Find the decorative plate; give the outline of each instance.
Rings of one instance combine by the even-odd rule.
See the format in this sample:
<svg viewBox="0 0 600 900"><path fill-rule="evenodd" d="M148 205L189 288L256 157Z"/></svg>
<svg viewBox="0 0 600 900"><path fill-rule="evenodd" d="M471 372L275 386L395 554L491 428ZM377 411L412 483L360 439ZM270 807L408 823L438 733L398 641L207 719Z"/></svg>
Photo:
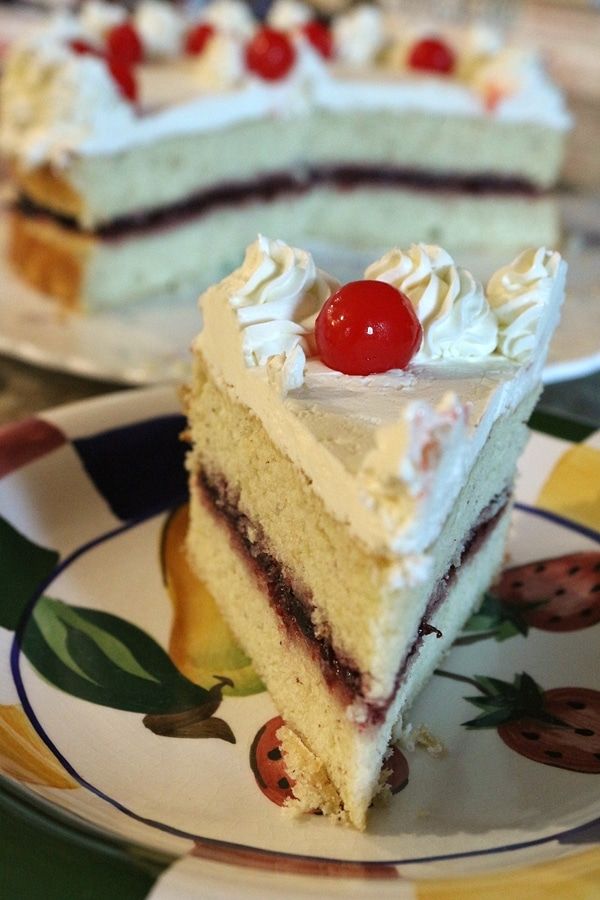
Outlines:
<svg viewBox="0 0 600 900"><path fill-rule="evenodd" d="M366 879L377 879L380 896L439 897L438 888L452 878L472 887L501 876L504 886L533 864L573 880L600 868L588 846L600 837L600 677L598 662L600 607L600 509L589 488L600 481L599 451L535 435L524 458L507 571L414 707L412 722L425 723L445 750L436 756L419 749L397 751L390 804L372 809L369 829L364 835L313 816L294 818L280 809L290 789L276 741L276 711L246 657L234 643L211 598L188 570L181 543L186 517L181 418L174 391L167 387L128 392L62 408L5 428L0 435L0 550L6 584L0 600L0 769L9 791L82 829L166 856L172 863L155 889L159 897L207 892L202 896L360 896ZM557 500L568 503L577 522L555 512ZM565 471L583 473L570 481L565 495ZM531 505L538 494L545 509Z"/></svg>
<svg viewBox="0 0 600 900"><path fill-rule="evenodd" d="M34 364L90 378L132 385L145 385L177 381L186 376L190 365L189 344L202 325L196 298L207 285L201 281L168 295L160 295L120 309L82 316L66 314L40 293L30 288L15 275L6 261L6 218L0 209L0 352ZM600 368L600 284L597 253L593 243L586 249L584 236L574 229L565 254L571 265L568 286L568 297L544 373L545 384L591 374ZM362 277L364 268L376 256L307 242L319 265L346 281ZM507 261L506 254L461 254L461 262L484 280L498 267Z"/></svg>

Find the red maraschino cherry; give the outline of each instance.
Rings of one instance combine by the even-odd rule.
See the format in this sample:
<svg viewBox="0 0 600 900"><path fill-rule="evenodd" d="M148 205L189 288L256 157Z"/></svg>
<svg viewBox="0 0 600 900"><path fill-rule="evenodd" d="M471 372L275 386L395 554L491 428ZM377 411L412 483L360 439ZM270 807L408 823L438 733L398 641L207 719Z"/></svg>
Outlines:
<svg viewBox="0 0 600 900"><path fill-rule="evenodd" d="M373 280L360 280L344 285L324 303L315 325L315 337L321 360L330 368L351 375L364 375L383 372L397 368L405 368L419 348L422 340L422 329L410 300L401 292L388 283Z"/></svg>
<svg viewBox="0 0 600 900"><path fill-rule="evenodd" d="M99 57L103 56L102 52L83 39L73 39L69 41L69 46L72 51L78 55L89 55Z"/></svg>
<svg viewBox="0 0 600 900"><path fill-rule="evenodd" d="M107 55L131 66L138 64L142 61L144 53L141 39L134 25L130 21L126 21L111 28L106 35L106 51Z"/></svg>
<svg viewBox="0 0 600 900"><path fill-rule="evenodd" d="M311 44L321 55L324 59L331 59L334 54L334 48L332 32L325 24L317 20L311 20L303 26L303 33Z"/></svg>
<svg viewBox="0 0 600 900"><path fill-rule="evenodd" d="M428 37L420 40L413 46L409 54L408 63L411 68L446 74L451 74L455 68L456 62L454 51L441 39L434 37Z"/></svg>
<svg viewBox="0 0 600 900"><path fill-rule="evenodd" d="M138 96L138 85L131 65L117 58L111 57L106 59L106 64L122 96L127 100L133 103L137 102Z"/></svg>
<svg viewBox="0 0 600 900"><path fill-rule="evenodd" d="M263 27L257 31L246 47L246 64L249 69L262 78L269 81L279 80L286 76L293 67L296 57L296 51L291 41L285 33L268 27Z"/></svg>
<svg viewBox="0 0 600 900"><path fill-rule="evenodd" d="M210 24L205 22L201 22L192 27L187 33L185 41L185 52L189 55L198 55L202 53L210 38L214 35L215 31L214 27Z"/></svg>

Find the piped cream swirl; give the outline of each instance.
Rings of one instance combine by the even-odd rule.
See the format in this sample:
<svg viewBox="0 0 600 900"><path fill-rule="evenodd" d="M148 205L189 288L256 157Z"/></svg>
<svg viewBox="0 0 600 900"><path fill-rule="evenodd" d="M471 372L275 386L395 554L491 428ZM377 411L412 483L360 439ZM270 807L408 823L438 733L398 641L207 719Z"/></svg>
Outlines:
<svg viewBox="0 0 600 900"><path fill-rule="evenodd" d="M185 26L184 18L178 10L163 0L143 0L136 9L134 19L146 52L150 56L156 58L168 58L178 56L181 52L182 39Z"/></svg>
<svg viewBox="0 0 600 900"><path fill-rule="evenodd" d="M541 248L525 250L511 263L495 272L487 285L487 296L499 323L498 349L503 355L520 363L526 362L533 354L537 341L540 326L553 289L561 260L560 254Z"/></svg>
<svg viewBox="0 0 600 900"><path fill-rule="evenodd" d="M371 63L384 45L385 37L383 18L381 10L374 6L362 4L338 16L333 23L333 32L336 57L342 62L352 66L366 66Z"/></svg>
<svg viewBox="0 0 600 900"><path fill-rule="evenodd" d="M437 359L470 360L480 359L494 352L497 344L497 322L484 294L482 286L467 270L456 265L450 255L443 249L432 245L414 244L406 251L394 248L367 268L364 277L389 283L405 294L413 305L423 329L423 343L414 361L421 362Z"/></svg>
<svg viewBox="0 0 600 900"><path fill-rule="evenodd" d="M243 353L246 366L265 366L270 358L282 354L286 357L299 346L305 354L309 351L306 339L311 330L311 319L316 315L327 298L337 286L337 282L317 268L311 253L290 246L279 240L273 240L262 235L248 248L241 272L244 283L229 299L229 303L236 311L238 321L243 330Z"/></svg>
<svg viewBox="0 0 600 900"><path fill-rule="evenodd" d="M256 27L256 21L248 5L240 0L215 0L203 8L201 15L201 20L212 25L218 30L244 38L251 37Z"/></svg>
<svg viewBox="0 0 600 900"><path fill-rule="evenodd" d="M89 55L77 55L68 48L67 41L82 34L73 20L66 19L56 25L54 33L41 33L24 41L13 49L7 61L0 87L0 105L3 109L0 124L0 146L7 155L19 158L25 167L33 167L47 161L60 167L81 144L106 133L128 131L136 120L131 104L124 101L104 61Z"/></svg>
<svg viewBox="0 0 600 900"><path fill-rule="evenodd" d="M284 31L290 31L301 27L307 23L313 18L313 14L309 6L299 0L276 0L269 10L267 21L270 27Z"/></svg>

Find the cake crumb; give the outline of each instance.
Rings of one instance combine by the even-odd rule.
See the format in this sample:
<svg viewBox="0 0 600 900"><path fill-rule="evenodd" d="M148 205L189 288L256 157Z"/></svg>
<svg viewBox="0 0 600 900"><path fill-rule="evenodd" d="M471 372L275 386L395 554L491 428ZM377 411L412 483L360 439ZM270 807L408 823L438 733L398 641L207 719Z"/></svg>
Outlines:
<svg viewBox="0 0 600 900"><path fill-rule="evenodd" d="M415 730L413 739L416 746L424 748L431 757L440 758L447 754L447 750L442 741L438 738L423 724L419 724Z"/></svg>
<svg viewBox="0 0 600 900"><path fill-rule="evenodd" d="M446 755L448 751L443 742L430 731L427 726L422 723L416 726L408 724L403 727L398 737L398 741L404 749L412 752L418 747L425 749L428 754L434 758L440 758Z"/></svg>

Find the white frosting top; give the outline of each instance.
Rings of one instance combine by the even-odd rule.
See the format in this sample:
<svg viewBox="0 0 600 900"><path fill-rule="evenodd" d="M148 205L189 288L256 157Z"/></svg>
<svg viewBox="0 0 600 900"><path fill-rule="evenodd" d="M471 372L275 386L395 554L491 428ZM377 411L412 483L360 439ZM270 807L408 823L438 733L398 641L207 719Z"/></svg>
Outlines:
<svg viewBox="0 0 600 900"><path fill-rule="evenodd" d="M394 248L366 269L365 277L389 283L405 294L411 300L423 329L423 343L414 362L420 362L433 359L455 359L470 360L488 356L496 349L498 329L497 321L484 294L483 288L466 269L456 266L451 256L439 247L415 243L407 252Z"/></svg>
<svg viewBox="0 0 600 900"><path fill-rule="evenodd" d="M126 20L127 16L125 8L113 3L108 3L103 0L89 0L83 5L80 18L83 29L86 32L98 42L101 43L106 33L113 27L120 24Z"/></svg>
<svg viewBox="0 0 600 900"><path fill-rule="evenodd" d="M245 75L245 66L243 45L239 37L231 32L218 31L210 37L202 53L198 55L195 65L195 76L198 86L206 90L220 90L240 85Z"/></svg>
<svg viewBox="0 0 600 900"><path fill-rule="evenodd" d="M289 356L297 347L308 353L308 344L302 339L312 332L313 320L327 298L338 285L333 279L317 268L312 257L308 252L291 247L279 240L271 240L261 235L248 249L240 273L241 284L229 298L230 306L236 310L238 321L243 332L242 348L246 366L265 366L270 358L281 355ZM302 357L296 352L292 369L294 386L299 380Z"/></svg>
<svg viewBox="0 0 600 900"><path fill-rule="evenodd" d="M308 254L264 238L252 247L242 267L202 296L204 328L195 345L218 384L257 415L273 441L303 472L332 515L346 524L360 541L373 551L393 558L400 554L414 554L415 571L426 570L418 564L443 525L468 474L497 419L515 408L538 386L542 368L563 297L566 267L557 254L530 250L491 279L495 299L539 287L538 306L541 310L533 344L523 365L497 352L473 359L435 359L378 375L352 377L329 369L312 355L306 360L308 320L299 318L318 305L315 298L333 288L331 278L320 272L313 283L313 264ZM261 363L255 351L248 358L247 330L268 314L272 356ZM441 249L428 248L435 261L450 259ZM307 302L305 290L309 286L314 298ZM267 344L259 344L262 357Z"/></svg>
<svg viewBox="0 0 600 900"><path fill-rule="evenodd" d="M521 363L530 359L539 340L539 331L543 327L546 309L561 263L559 253L540 248L523 251L513 262L497 271L491 278L487 287L488 298L499 324L498 350L505 356Z"/></svg>
<svg viewBox="0 0 600 900"><path fill-rule="evenodd" d="M276 0L269 10L267 21L269 26L282 31L291 31L300 28L307 23L313 18L313 11L304 3L299 0Z"/></svg>
<svg viewBox="0 0 600 900"><path fill-rule="evenodd" d="M201 12L201 20L214 26L217 30L233 34L244 39L251 36L256 28L256 22L248 5L240 0L215 0L203 8Z"/></svg>
<svg viewBox="0 0 600 900"><path fill-rule="evenodd" d="M34 167L49 160L60 166L65 164L73 151L97 140L100 135L126 133L135 128L136 118L131 106L123 100L116 85L103 61L90 55L75 55L63 42L49 39L43 34L9 56L0 86L0 104L2 111L0 122L0 143L5 152L20 159L24 165ZM63 31L69 38L79 36L78 31L66 25Z"/></svg>
<svg viewBox="0 0 600 900"><path fill-rule="evenodd" d="M341 15L336 18L333 25L334 44L336 57L343 63L356 67L362 67L372 63L378 53L382 49L385 39L383 14L377 6L364 4L355 7L348 12Z"/></svg>
<svg viewBox="0 0 600 900"><path fill-rule="evenodd" d="M158 0L142 0L135 10L134 20L145 50L149 56L159 58L166 58L178 56L181 52L184 21L176 9L169 3Z"/></svg>
<svg viewBox="0 0 600 900"><path fill-rule="evenodd" d="M396 33L375 7L360 6L338 17L332 25L337 58L329 65L303 40L295 39L298 61L290 76L278 82L263 82L243 67L243 44L257 27L250 11L241 0L215 0L202 10L202 19L213 24L221 37L210 41L203 53L178 67L178 78L189 81L189 88L178 92L183 97L198 91L197 97L184 103L179 99L158 110L153 96L140 96L146 115L133 115L126 100L106 90L102 102L87 105L85 129L72 129L67 147L64 118L46 113L39 122L24 129L20 108L36 105L49 54L72 70L72 53L63 54L66 31L95 43L114 14L102 2L84 6L80 17L59 28L54 23L12 48L6 65L11 75L4 87L1 142L3 150L26 166L44 161L59 162L54 149L59 143L67 153L100 154L115 152L165 137L213 130L256 118L305 114L316 107L340 112L357 110L402 112L416 109L445 115L494 116L497 120L530 122L561 130L571 125L561 93L553 86L535 58L510 50L474 55L470 63L454 77L436 77L399 69L386 46ZM181 12L160 0L143 0L135 14L135 23L151 58L178 56L186 23ZM74 119L85 99L99 94L97 67L78 67L79 97L72 93ZM293 34L304 13L303 6L294 0L280 0L271 15L286 19ZM107 103L123 107L117 117L107 117ZM222 31L232 37L223 41ZM41 133L56 130L56 135Z"/></svg>

